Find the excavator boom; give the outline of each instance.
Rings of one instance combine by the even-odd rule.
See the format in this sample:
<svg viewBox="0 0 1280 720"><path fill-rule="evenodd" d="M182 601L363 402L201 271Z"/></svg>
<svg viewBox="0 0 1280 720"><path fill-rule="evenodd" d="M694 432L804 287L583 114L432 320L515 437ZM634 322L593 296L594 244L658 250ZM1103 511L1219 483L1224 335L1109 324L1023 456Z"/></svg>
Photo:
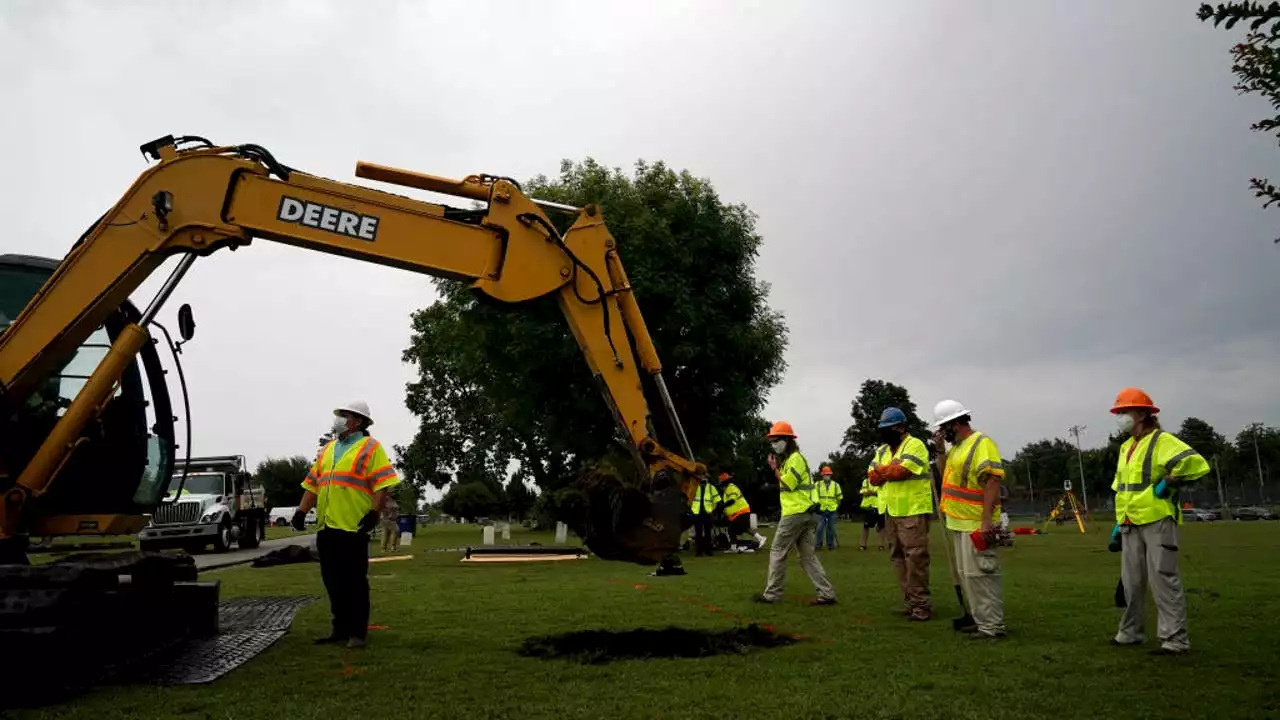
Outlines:
<svg viewBox="0 0 1280 720"><path fill-rule="evenodd" d="M481 210L462 210L303 173L284 166L259 145L184 148L170 136L142 146L156 161L79 241L0 338L0 418L13 417L67 357L169 257L182 256L176 272L137 322L126 327L57 423L32 453L0 446L0 540L25 531L76 532L84 518L43 516L29 509L48 489L94 419L103 413L125 368L149 339L148 324L194 258L225 248L240 248L259 238L436 276L471 281L474 291L509 304L554 295L643 477L648 477L647 506L617 510L617 493L633 498L635 489L599 488L602 503L615 505L612 513L594 507L585 540L600 556L654 564L677 548L684 489L690 479L706 473L694 460L661 378L662 368L600 208L541 205L578 211L576 220L562 236L540 206L511 179L475 175L459 181L363 163L355 169L359 177L439 192L488 204ZM667 451L652 435L649 409L641 385L640 367L654 377L685 455ZM167 484L161 481L144 506L159 503ZM129 529L142 522L111 522L109 527Z"/></svg>

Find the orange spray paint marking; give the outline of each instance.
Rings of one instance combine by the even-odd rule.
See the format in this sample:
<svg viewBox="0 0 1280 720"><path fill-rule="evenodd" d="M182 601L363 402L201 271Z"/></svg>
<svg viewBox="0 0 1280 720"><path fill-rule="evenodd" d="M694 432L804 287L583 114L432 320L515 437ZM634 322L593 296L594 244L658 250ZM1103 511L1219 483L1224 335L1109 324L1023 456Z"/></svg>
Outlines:
<svg viewBox="0 0 1280 720"><path fill-rule="evenodd" d="M391 626L381 625L368 625L366 630L372 631L376 631L389 630Z"/></svg>

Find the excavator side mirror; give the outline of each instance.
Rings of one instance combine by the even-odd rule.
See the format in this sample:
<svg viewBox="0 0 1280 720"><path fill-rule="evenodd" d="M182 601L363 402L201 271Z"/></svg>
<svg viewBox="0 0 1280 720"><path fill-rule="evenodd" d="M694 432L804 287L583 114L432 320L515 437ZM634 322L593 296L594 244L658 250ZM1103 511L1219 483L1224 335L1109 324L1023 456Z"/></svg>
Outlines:
<svg viewBox="0 0 1280 720"><path fill-rule="evenodd" d="M178 315L178 323L179 333L184 343L187 342L193 338L195 331L195 323L192 308L189 304L184 304L179 308Z"/></svg>

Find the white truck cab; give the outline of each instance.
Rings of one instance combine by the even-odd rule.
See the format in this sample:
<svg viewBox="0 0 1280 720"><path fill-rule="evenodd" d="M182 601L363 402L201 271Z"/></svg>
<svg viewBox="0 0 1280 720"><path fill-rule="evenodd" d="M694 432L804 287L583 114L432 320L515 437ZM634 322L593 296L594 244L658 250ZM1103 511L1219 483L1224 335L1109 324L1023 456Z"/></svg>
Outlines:
<svg viewBox="0 0 1280 720"><path fill-rule="evenodd" d="M211 544L217 552L227 552L233 543L244 549L256 548L264 538L268 521L265 489L249 474L243 455L191 458L184 479L183 466L179 463L170 482L164 502L155 511L148 524L138 535L141 550L155 550L168 547L198 548Z"/></svg>

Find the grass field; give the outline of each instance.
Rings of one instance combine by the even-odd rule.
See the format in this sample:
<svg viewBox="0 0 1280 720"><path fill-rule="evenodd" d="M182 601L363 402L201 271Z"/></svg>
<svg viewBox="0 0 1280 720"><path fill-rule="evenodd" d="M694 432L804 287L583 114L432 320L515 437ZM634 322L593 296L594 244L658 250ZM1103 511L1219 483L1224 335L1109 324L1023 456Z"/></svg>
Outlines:
<svg viewBox="0 0 1280 720"><path fill-rule="evenodd" d="M1086 537L1063 529L1046 536L1021 537L1003 554L1008 638L999 644L974 643L953 632L947 619L957 610L939 537L935 535L932 581L938 616L934 623L910 624L895 614L901 603L886 553L856 551L855 525L840 526L846 547L821 557L841 597L837 607L807 607L811 587L793 560L787 601L764 607L749 601L764 583L764 554L685 559L687 577L654 578L642 567L594 560L504 566L461 564L457 553L428 550L479 541L477 526L425 527L408 550L414 559L371 565L373 614L369 648L362 652L311 645L310 639L328 632L325 601L303 608L291 633L266 652L208 687L107 687L61 706L15 714L19 718L349 718L353 717L590 718L633 717L819 718L834 717L903 718L1260 718L1280 715L1275 684L1280 621L1274 614L1280 592L1280 522L1194 524L1184 526L1181 571L1188 594L1192 651L1186 657L1153 657L1143 649L1110 647L1118 612L1112 602L1119 557L1105 551L1107 524L1098 523ZM629 660L600 665L521 657L516 651L528 636L583 630L676 626L723 630L753 619L806 639L788 647L700 659ZM217 572L225 594L323 594L316 564L260 569L243 567ZM551 541L546 535L515 534L512 542ZM1149 607L1149 637L1154 637L1154 609Z"/></svg>

